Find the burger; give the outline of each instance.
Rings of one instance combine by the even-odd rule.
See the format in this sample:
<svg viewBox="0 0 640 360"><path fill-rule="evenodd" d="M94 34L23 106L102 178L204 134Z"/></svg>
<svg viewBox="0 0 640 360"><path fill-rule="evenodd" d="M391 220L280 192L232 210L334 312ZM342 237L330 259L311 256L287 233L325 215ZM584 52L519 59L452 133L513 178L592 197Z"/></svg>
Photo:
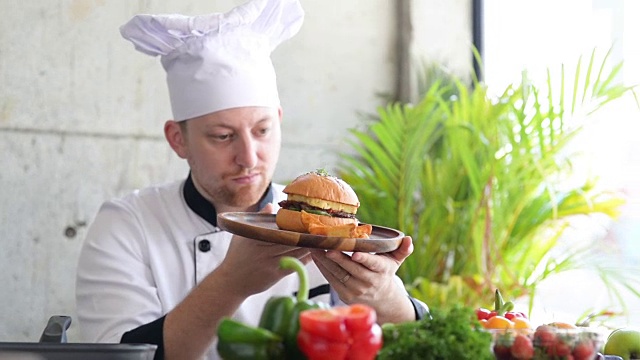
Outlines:
<svg viewBox="0 0 640 360"><path fill-rule="evenodd" d="M360 225L356 217L356 212L360 205L357 195L351 187L344 181L336 177L329 175L325 172L317 171L300 175L284 188L283 192L287 194L287 200L279 202L280 208L276 215L276 224L280 229L298 232L311 233L327 235L337 235L361 237L363 232L371 234L371 225L364 226Z"/></svg>

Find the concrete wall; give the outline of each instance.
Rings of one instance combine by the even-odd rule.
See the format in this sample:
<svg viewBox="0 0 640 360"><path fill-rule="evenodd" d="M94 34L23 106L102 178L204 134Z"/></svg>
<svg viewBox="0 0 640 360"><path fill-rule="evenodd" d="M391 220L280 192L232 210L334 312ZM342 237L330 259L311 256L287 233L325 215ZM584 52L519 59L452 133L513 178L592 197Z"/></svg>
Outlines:
<svg viewBox="0 0 640 360"><path fill-rule="evenodd" d="M171 116L163 71L158 60L134 51L132 45L120 37L117 28L135 14L171 12L194 14L227 10L243 1L217 0L1 0L0 6L0 140L0 341L37 341L49 316L60 313L74 316L74 279L78 252L88 224L103 201L149 184L183 178L188 169L167 146L162 135L163 122ZM332 168L338 160L338 151L346 151L344 140L348 128L362 125L358 112L373 112L382 100L375 94L394 90L394 2L386 0L302 0L307 16L301 33L274 52L285 115L283 126L284 145L276 179L284 182L302 172L321 167ZM447 64L462 73L469 68L470 0L414 0L415 54ZM77 341L76 327L72 325L68 340Z"/></svg>

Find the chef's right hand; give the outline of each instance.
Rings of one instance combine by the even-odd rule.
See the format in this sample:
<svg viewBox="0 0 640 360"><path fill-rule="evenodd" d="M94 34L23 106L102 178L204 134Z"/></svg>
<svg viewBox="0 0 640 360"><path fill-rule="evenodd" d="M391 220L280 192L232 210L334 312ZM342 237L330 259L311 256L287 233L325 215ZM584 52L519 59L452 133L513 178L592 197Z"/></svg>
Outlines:
<svg viewBox="0 0 640 360"><path fill-rule="evenodd" d="M246 238L234 235L225 258L218 269L233 284L237 284L234 290L240 292L242 296L249 296L267 290L285 276L293 271L280 269L279 264L281 256L289 256L297 258L305 264L312 260L308 249L270 243ZM259 212L263 213L272 213L272 204L268 205Z"/></svg>

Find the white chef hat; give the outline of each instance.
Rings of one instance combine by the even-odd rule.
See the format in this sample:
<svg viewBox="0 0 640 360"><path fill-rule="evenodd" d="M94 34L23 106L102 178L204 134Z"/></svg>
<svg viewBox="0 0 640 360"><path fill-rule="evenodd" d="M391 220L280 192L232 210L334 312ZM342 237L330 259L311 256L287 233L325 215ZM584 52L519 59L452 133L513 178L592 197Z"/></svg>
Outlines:
<svg viewBox="0 0 640 360"><path fill-rule="evenodd" d="M276 107L280 105L274 68L270 57L271 53L279 44L295 35L302 25L304 14L298 0L252 0L225 13L214 13L200 16L168 15L137 15L119 29L122 36L133 43L136 49L151 56L160 55L162 64L167 74L167 80L174 120L181 121L225 109L247 106L259 106Z"/></svg>

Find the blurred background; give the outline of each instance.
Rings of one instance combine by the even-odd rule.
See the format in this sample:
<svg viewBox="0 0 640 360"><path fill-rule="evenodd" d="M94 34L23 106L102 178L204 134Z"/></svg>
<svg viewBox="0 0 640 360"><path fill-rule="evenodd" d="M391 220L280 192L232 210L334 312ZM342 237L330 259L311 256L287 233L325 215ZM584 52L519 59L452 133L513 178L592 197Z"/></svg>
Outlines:
<svg viewBox="0 0 640 360"><path fill-rule="evenodd" d="M51 314L75 315L74 291L77 256L88 225L103 201L151 184L185 178L188 167L168 148L163 136L163 124L171 115L163 70L158 59L139 53L119 35L118 27L138 13L179 13L193 15L210 12L224 12L244 2L239 0L53 0L32 1L1 0L0 33L0 241L0 341L36 341ZM396 0L301 0L307 16L299 34L273 52L284 112L282 153L275 180L286 183L298 174L319 168L333 169L348 147L344 140L349 129L366 127L363 114L373 113L389 99L413 100L418 94L412 75L422 62L434 63L463 78L469 78L474 66L472 51L474 44L481 49L485 70L482 76L490 88L501 89L527 69L533 78L548 66L573 60L597 46L614 49L615 61L625 60L625 69L618 80L630 84L640 82L639 4L629 0L514 1L500 0ZM618 221L598 228L631 264L639 260L640 210L640 166L637 135L640 125L633 101L624 101L604 114L600 126L583 134L585 168L598 173L607 185L623 191L630 197ZM552 284L540 290L550 302L543 306L571 312L559 306L566 302L553 296L568 287ZM573 277L571 282L589 289L589 278ZM69 333L70 342L79 338L73 325Z"/></svg>
<svg viewBox="0 0 640 360"><path fill-rule="evenodd" d="M592 51L599 51L602 57L609 50L609 58L613 64L624 63L623 69L616 77L616 81L627 86L640 85L640 24L637 20L640 15L640 2L624 0L574 0L562 1L544 0L535 2L499 0L486 0L483 5L484 13L484 48L485 80L490 88L501 89L522 77L524 71L532 80L545 81L547 67L565 66L568 73L576 69L571 67L580 57L585 65ZM628 267L629 272L640 263L640 137L640 115L636 98L627 96L597 112L592 122L578 137L570 147L579 155L573 159L576 178L594 176L602 187L622 192L626 201L620 208L620 215L615 221L590 219L577 221L567 236L580 240L592 238L598 239L592 251L599 252L622 267ZM575 316L591 307L619 311L620 307L611 306L612 298L604 289L604 285L589 271L572 271L545 282L538 288L538 309L551 321L567 316ZM610 325L640 325L640 300L627 291L622 291L629 312L627 317L607 320Z"/></svg>

